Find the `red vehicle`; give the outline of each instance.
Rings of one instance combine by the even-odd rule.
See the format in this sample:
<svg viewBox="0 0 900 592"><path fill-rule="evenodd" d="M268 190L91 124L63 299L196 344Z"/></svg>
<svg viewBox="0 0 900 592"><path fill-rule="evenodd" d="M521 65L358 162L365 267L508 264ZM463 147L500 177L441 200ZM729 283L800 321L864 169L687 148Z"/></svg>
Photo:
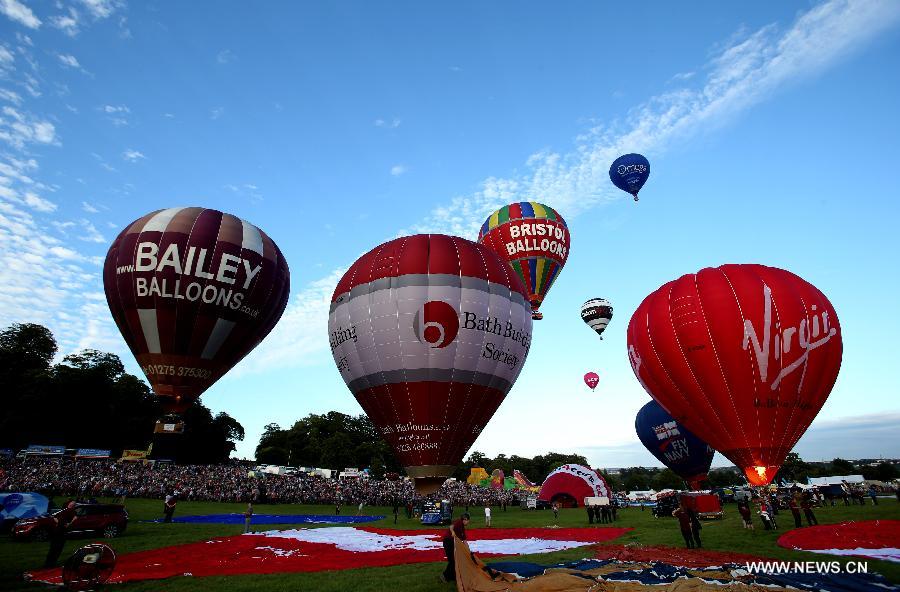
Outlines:
<svg viewBox="0 0 900 592"><path fill-rule="evenodd" d="M67 536L75 534L88 533L99 533L106 538L115 538L125 531L128 521L128 515L124 506L119 504L76 504L75 509L75 517L66 529ZM53 525L54 516L63 510L58 510L51 514L19 520L12 528L12 538L19 539L42 541L48 539Z"/></svg>
<svg viewBox="0 0 900 592"><path fill-rule="evenodd" d="M700 519L718 519L723 518L724 514L719 497L713 493L693 492L684 492L680 494L680 500L686 507L695 511Z"/></svg>

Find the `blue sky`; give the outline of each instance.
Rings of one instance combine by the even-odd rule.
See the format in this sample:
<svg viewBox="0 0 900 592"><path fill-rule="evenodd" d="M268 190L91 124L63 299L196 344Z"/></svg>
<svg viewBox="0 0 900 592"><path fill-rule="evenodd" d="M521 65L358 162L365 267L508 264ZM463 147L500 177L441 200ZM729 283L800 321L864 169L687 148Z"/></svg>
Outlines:
<svg viewBox="0 0 900 592"><path fill-rule="evenodd" d="M711 3L619 5L610 3L456 2L226 3L0 0L0 324L39 321L55 331L63 354L87 347L117 352L136 375L140 373L106 309L99 266L113 237L130 221L154 209L195 204L228 211L259 225L279 244L292 268L292 296L286 313L267 341L203 396L208 407L229 412L248 429L239 455L251 456L263 426L330 410L362 412L336 371L326 342L327 305L337 279L356 258L384 240L412 232L445 232L473 239L487 214L508 202L531 198L552 205L567 218L573 237L570 259L544 304L527 363L513 390L473 447L490 455L580 451L596 466L656 465L633 434L633 416L648 398L631 373L625 349L626 323L644 296L674 277L724 263L755 262L787 268L816 285L832 300L843 325L845 354L839 383L797 450L805 459L900 455L900 381L894 369L897 346L898 163L900 159L900 3L870 1L721 4ZM613 157L634 150L650 157L653 172L638 204L612 187L606 174ZM580 304L592 296L611 299L616 313L602 343L579 319ZM601 374L594 395L581 382L587 369Z"/></svg>

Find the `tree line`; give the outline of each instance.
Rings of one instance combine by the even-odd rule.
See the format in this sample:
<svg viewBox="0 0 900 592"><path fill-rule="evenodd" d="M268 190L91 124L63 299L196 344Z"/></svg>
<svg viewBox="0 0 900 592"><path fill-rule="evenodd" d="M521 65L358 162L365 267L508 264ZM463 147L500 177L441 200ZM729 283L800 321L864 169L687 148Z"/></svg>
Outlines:
<svg viewBox="0 0 900 592"><path fill-rule="evenodd" d="M72 448L108 449L116 456L124 449L146 449L151 440L154 424L165 412L143 379L125 372L123 363L115 354L87 349L65 356L59 363L53 363L59 348L52 332L44 326L36 324L14 324L0 331L0 392L3 398L0 413L0 448L21 449L31 444L62 445ZM185 433L181 436L179 462L200 464L224 462L235 448L235 442L244 438L243 426L224 412L214 415L202 403L196 403L184 413Z"/></svg>

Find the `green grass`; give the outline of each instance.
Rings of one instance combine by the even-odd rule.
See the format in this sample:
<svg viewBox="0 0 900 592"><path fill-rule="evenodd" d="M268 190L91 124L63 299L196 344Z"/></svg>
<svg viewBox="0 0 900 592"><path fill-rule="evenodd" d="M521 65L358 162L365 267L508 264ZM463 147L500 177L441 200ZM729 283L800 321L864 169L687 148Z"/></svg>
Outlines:
<svg viewBox="0 0 900 592"><path fill-rule="evenodd" d="M171 590L176 591L205 591L226 589L230 592L290 589L295 590L374 592L388 590L393 592L448 591L456 588L438 582L437 575L443 568L443 563L422 563L400 566L331 572L195 578L183 577L111 586L106 589L124 592ZM140 522L161 517L162 502L158 500L133 499L127 501L130 523L125 535L107 542L120 554L240 534L244 525L188 524L156 524ZM706 521L702 532L704 548L795 561L821 561L827 556L783 549L775 543L793 522L788 511L779 515L780 530L776 532L761 530L749 531L742 529L735 505L726 505L726 517L719 521ZM22 572L42 566L48 547L47 543L16 542L0 537L0 590L32 592L47 588L41 585L22 581ZM616 527L631 527L635 530L607 544L637 543L681 547L683 542L675 519L654 519L649 511L631 508L620 512ZM821 524L833 523L847 520L900 519L900 503L883 499L880 506L822 508L815 511ZM506 512L494 508L493 523L495 528L538 527L553 525L551 511L525 511L510 507ZM237 504L185 501L178 504L176 516L236 512L243 512L246 504ZM333 506L285 505L256 505L257 514L333 514ZM578 548L548 554L523 556L523 560L551 563L578 559L592 555L591 549ZM562 527L588 527L585 510L580 509L561 510L558 524ZM869 559L869 571L881 573L895 583L900 582L900 565ZM386 519L366 524L394 528L391 508L366 508L364 514L385 515ZM95 539L88 538L67 541L62 559L79 547ZM427 528L401 514L397 529ZM474 508L471 527L477 528L483 521L480 508ZM264 525L256 530L278 529L277 525ZM356 508L344 507L344 513L355 514ZM837 557L842 563L849 558Z"/></svg>

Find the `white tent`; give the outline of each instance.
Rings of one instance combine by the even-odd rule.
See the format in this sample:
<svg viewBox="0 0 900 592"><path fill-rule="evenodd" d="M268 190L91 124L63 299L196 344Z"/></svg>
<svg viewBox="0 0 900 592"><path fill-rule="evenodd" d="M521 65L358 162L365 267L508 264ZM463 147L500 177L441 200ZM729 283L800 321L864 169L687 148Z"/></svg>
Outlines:
<svg viewBox="0 0 900 592"><path fill-rule="evenodd" d="M865 481L862 475L846 475L844 476L832 476L812 478L812 477L808 479L809 485L822 486L836 484L840 484L845 481L849 484L861 484Z"/></svg>

